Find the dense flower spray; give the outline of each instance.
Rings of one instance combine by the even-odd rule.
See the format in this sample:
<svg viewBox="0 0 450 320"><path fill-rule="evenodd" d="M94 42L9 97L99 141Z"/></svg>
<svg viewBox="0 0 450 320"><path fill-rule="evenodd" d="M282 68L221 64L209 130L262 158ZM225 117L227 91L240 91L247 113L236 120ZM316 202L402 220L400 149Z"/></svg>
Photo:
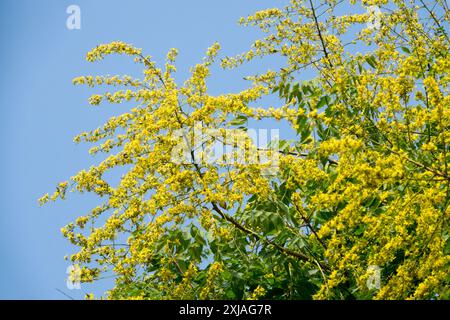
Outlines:
<svg viewBox="0 0 450 320"><path fill-rule="evenodd" d="M208 93L206 80L220 50L217 43L208 49L204 61L192 67L190 78L180 86L174 80L176 49L169 50L164 68L160 68L138 48L120 41L100 45L87 54L87 61L99 61L111 54L127 54L143 67L142 79L125 76L82 76L74 79L74 84L117 87L117 91L92 95L90 104L133 102L137 107L119 116L110 118L102 127L79 135L74 141L96 144L89 152L110 154L103 161L59 184L54 194L43 196L41 203L65 197L67 191L92 192L103 200L102 204L62 229L62 233L80 250L68 259L81 266L81 281L94 281L104 272L113 272L116 277L115 287L105 294L109 298L196 298L373 299L449 299L449 270L450 128L449 88L450 74L448 25L450 13L445 1L415 1L381 0L347 1L325 0L320 2L292 0L286 7L263 10L240 20L241 24L259 27L267 36L254 42L249 51L220 60L223 68L235 68L246 62L274 55L285 57L285 64L279 68L248 77L250 86L241 92L214 96ZM233 131L234 138L244 143L231 151L232 158L261 156L261 152L277 154L277 171L267 174L272 161L204 161L198 144L192 143L191 134L200 122L203 129L214 129L218 133L201 141L201 146L211 146L225 138L231 127L244 127L248 119L260 120L266 118L287 121L298 135L296 141L280 141L276 150L259 149L244 129ZM173 161L174 150L180 143L180 131L187 142L188 161ZM109 184L104 174L118 167L127 167L118 185ZM280 96L281 105L277 108L259 107L270 94ZM342 15L342 6L354 6L354 14ZM301 77L306 69L316 76L309 79ZM376 286L367 285L375 275L379 277ZM373 5L379 10L365 10Z"/></svg>

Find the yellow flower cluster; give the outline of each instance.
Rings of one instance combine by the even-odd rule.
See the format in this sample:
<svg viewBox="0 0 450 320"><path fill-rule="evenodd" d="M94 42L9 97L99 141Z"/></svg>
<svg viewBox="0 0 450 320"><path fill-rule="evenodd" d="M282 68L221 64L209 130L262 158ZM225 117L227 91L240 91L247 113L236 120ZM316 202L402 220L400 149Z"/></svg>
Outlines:
<svg viewBox="0 0 450 320"><path fill-rule="evenodd" d="M92 62L98 60L102 60L106 56L114 53L119 54L123 54L132 56L141 55L142 50L134 47L126 43L117 41L107 44L103 44L99 45L94 49L87 54L86 60Z"/></svg>

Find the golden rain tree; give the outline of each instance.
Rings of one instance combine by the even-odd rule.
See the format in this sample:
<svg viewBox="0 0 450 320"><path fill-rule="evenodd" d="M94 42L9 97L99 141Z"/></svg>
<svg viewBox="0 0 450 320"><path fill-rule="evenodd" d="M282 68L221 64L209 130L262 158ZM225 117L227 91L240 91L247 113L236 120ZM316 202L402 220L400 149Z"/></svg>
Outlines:
<svg viewBox="0 0 450 320"><path fill-rule="evenodd" d="M65 197L67 191L95 193L103 203L61 230L63 235L80 249L68 259L82 267L82 281L92 282L108 271L115 275L115 286L105 293L106 298L169 299L446 299L450 297L449 278L450 102L449 92L450 70L448 27L450 12L446 1L330 0L291 0L287 6L260 11L241 20L240 24L260 28L265 36L252 44L249 50L235 57L221 57L221 67L232 69L267 56L282 56L284 63L279 68L248 77L248 88L237 93L214 95L208 94L207 83L211 66L218 63L219 44L209 48L203 61L192 68L190 78L181 85L174 81L176 49L169 50L163 69L135 46L120 42L99 45L86 55L88 61L99 61L111 54L128 55L142 66L143 76L139 79L128 76L86 76L75 78L73 83L94 86L108 85L117 88L111 92L90 96L90 104L133 102L137 106L122 115L110 118L102 127L76 136L75 141L95 144L90 153L107 153L104 160L58 185L54 194L43 196L41 203ZM276 149L258 149L245 129L247 122L267 118L287 122L297 134L295 141L280 141ZM214 161L204 161L205 149L218 141L230 144L233 150ZM104 175L122 166L127 170L115 186ZM213 129L215 134L193 143L192 131ZM269 161L223 161L227 158L253 157ZM275 109L264 103L274 95L281 103ZM182 139L184 161L174 161ZM379 285L368 285L378 271ZM278 170L270 171L275 157Z"/></svg>

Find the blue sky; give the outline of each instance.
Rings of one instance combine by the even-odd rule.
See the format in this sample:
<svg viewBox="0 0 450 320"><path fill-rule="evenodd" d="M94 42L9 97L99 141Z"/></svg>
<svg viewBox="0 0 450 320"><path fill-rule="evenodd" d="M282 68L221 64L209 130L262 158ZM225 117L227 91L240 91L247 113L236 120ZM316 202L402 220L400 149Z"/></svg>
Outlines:
<svg viewBox="0 0 450 320"><path fill-rule="evenodd" d="M0 135L1 156L0 166L0 299L66 299L57 289L75 298L82 298L85 292L100 293L111 285L110 280L102 280L93 286L83 285L83 290L67 290L65 280L68 263L62 258L74 250L60 234L60 228L78 216L86 213L97 202L94 197L73 195L66 201L39 207L36 200L43 194L53 190L55 184L99 161L86 154L89 146L72 144L72 139L78 132L96 128L112 115L125 111L124 107L106 105L100 108L89 108L86 102L91 90L72 86L71 81L76 75L138 73L137 66L124 57L113 57L100 64L86 63L85 53L98 44L118 40L133 43L162 63L168 48L175 47L181 51L177 62L180 80L184 79L190 66L201 60L207 47L217 40L222 44L223 54L233 55L243 51L260 35L255 29L238 27L238 19L259 9L273 6L275 2L267 0L232 0L222 1L200 0L185 1L111 0L42 0L1 0L0 5ZM238 71L217 72L210 82L211 93L236 91L245 85L242 76L256 70L258 66L250 65ZM81 8L81 30L67 30L66 25L66 8L73 3Z"/></svg>

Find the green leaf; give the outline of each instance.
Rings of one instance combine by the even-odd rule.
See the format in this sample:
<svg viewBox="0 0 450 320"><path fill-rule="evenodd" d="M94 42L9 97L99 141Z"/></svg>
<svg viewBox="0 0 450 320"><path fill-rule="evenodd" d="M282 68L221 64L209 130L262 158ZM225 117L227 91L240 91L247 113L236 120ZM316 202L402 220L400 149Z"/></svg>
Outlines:
<svg viewBox="0 0 450 320"><path fill-rule="evenodd" d="M281 84L278 85L274 87L273 87L271 92L274 93L278 92L280 90Z"/></svg>
<svg viewBox="0 0 450 320"><path fill-rule="evenodd" d="M305 95L309 93L312 94L313 92L313 91L309 85L305 84L302 85L302 90Z"/></svg>
<svg viewBox="0 0 450 320"><path fill-rule="evenodd" d="M300 85L299 83L295 83L292 89L292 93L296 95L299 91L299 87Z"/></svg>
<svg viewBox="0 0 450 320"><path fill-rule="evenodd" d="M248 121L248 118L246 116L240 115L239 115L228 123L229 126L238 126L242 125Z"/></svg>
<svg viewBox="0 0 450 320"><path fill-rule="evenodd" d="M365 59L368 64L373 68L375 69L377 66L377 62L374 56L367 56Z"/></svg>
<svg viewBox="0 0 450 320"><path fill-rule="evenodd" d="M361 74L363 70L361 63L358 61L357 64L359 73Z"/></svg>
<svg viewBox="0 0 450 320"><path fill-rule="evenodd" d="M284 151L289 148L289 144L290 145L288 141L286 140L279 140L279 145L278 147L280 151Z"/></svg>
<svg viewBox="0 0 450 320"><path fill-rule="evenodd" d="M447 234L447 237L446 242L444 248L444 253L445 255L449 255L450 253L450 238Z"/></svg>
<svg viewBox="0 0 450 320"><path fill-rule="evenodd" d="M311 130L309 126L306 128L301 133L301 139L300 143L303 144L305 144L311 141Z"/></svg>
<svg viewBox="0 0 450 320"><path fill-rule="evenodd" d="M331 100L329 96L327 95L323 96L322 96L317 105L316 108L319 109L326 105L327 104L329 104L330 100Z"/></svg>
<svg viewBox="0 0 450 320"><path fill-rule="evenodd" d="M298 127L299 125L299 130L303 130L301 129L307 125L307 117L304 115L300 115L299 117L298 115L297 122Z"/></svg>
<svg viewBox="0 0 450 320"><path fill-rule="evenodd" d="M287 83L284 88L283 93L283 97L288 97L290 87L290 83Z"/></svg>
<svg viewBox="0 0 450 320"><path fill-rule="evenodd" d="M410 49L404 46L400 47L402 51L406 53L411 54L411 53Z"/></svg>

